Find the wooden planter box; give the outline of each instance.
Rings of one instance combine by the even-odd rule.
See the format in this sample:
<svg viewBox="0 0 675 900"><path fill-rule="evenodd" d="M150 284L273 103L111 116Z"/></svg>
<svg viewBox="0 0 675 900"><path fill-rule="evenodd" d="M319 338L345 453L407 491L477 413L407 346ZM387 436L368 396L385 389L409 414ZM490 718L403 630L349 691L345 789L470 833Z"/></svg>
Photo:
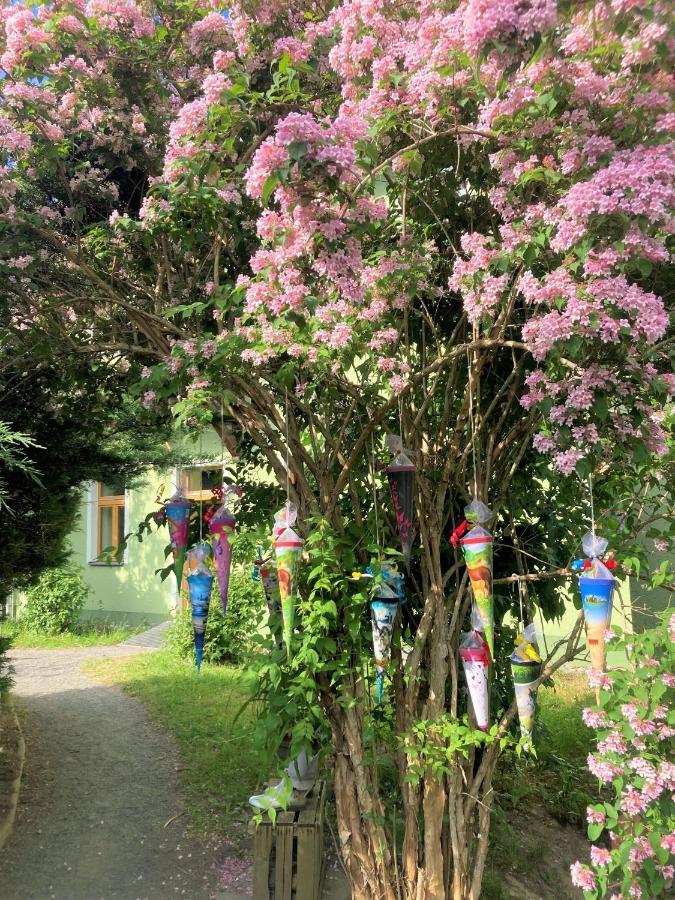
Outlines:
<svg viewBox="0 0 675 900"><path fill-rule="evenodd" d="M324 819L326 795L326 782L320 779L308 795L305 804L300 810L278 813L275 827L268 820L256 827L254 848L253 888L254 900L320 900L324 871Z"/></svg>

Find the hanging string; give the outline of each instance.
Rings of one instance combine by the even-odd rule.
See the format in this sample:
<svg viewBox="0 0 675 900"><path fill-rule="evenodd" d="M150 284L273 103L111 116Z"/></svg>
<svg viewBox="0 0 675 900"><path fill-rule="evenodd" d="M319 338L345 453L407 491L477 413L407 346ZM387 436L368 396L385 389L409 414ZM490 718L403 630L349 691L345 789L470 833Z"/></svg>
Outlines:
<svg viewBox="0 0 675 900"><path fill-rule="evenodd" d="M375 464L374 437L371 431L371 474L373 494L373 500L375 520L376 543L378 548L378 562L381 556L380 551L379 524L376 477Z"/></svg>
<svg viewBox="0 0 675 900"><path fill-rule="evenodd" d="M199 515L199 535L200 545L203 541L203 516L204 512L203 505L204 507L203 500L201 496L201 483L200 486ZM199 456L200 464L203 460L203 448L202 444L203 438L202 432L200 430L199 441ZM204 470L200 468L200 479L201 481L202 474Z"/></svg>
<svg viewBox="0 0 675 900"><path fill-rule="evenodd" d="M286 471L286 503L287 509L290 504L290 456L289 433L289 413L288 388L285 388L285 410L286 440L286 459L285 463Z"/></svg>
<svg viewBox="0 0 675 900"><path fill-rule="evenodd" d="M591 532L594 538L595 536L595 524L594 507L594 503L592 483L592 475L589 473L588 480L590 499L591 525Z"/></svg>
<svg viewBox="0 0 675 900"><path fill-rule="evenodd" d="M546 656L547 658L549 655L549 649L547 643L546 637L545 624L541 607L539 605L538 609L541 625L541 632L545 650Z"/></svg>
<svg viewBox="0 0 675 900"><path fill-rule="evenodd" d="M224 488L225 484L225 469L224 452L225 448L224 439L224 411L223 402L221 398L220 405L220 427L221 449L221 487Z"/></svg>
<svg viewBox="0 0 675 900"><path fill-rule="evenodd" d="M181 421L179 425L178 436L178 468L176 489L178 493L182 493L183 487L183 449L184 451L183 442L183 422Z"/></svg>
<svg viewBox="0 0 675 900"><path fill-rule="evenodd" d="M403 397L399 396L398 406L399 412L399 425L400 445L400 449L403 450L404 444L404 439L402 419L402 398Z"/></svg>
<svg viewBox="0 0 675 900"><path fill-rule="evenodd" d="M469 400L469 409L470 425L473 473L474 497L478 498L477 473L475 438L474 421L473 396L473 376L469 350L467 346L467 366L468 378Z"/></svg>

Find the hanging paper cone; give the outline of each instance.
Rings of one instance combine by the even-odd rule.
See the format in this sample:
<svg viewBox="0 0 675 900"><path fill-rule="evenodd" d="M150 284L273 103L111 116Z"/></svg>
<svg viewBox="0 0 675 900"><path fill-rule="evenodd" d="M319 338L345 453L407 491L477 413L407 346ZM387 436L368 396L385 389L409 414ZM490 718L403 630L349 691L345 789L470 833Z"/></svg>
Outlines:
<svg viewBox="0 0 675 900"><path fill-rule="evenodd" d="M486 642L479 648L460 648L460 656L462 660L465 675L478 728L483 731L487 731L489 727L489 698L488 683L490 658Z"/></svg>
<svg viewBox="0 0 675 900"><path fill-rule="evenodd" d="M590 578L580 577L579 584L583 607L587 641L592 670L604 672L606 664L606 655L605 632L610 626L612 610L612 598L615 582L614 578Z"/></svg>
<svg viewBox="0 0 675 900"><path fill-rule="evenodd" d="M531 687L541 673L541 662L519 660L512 657L511 664L514 687L522 736L530 742L532 737L536 706L536 697L537 689Z"/></svg>
<svg viewBox="0 0 675 900"><path fill-rule="evenodd" d="M386 469L395 513L397 533L401 542L404 561L407 570L410 571L410 565L412 545L412 526L414 511L415 467L405 453L400 452Z"/></svg>
<svg viewBox="0 0 675 900"><path fill-rule="evenodd" d="M190 515L192 503L178 493L168 501L164 505L174 561L174 567L179 593L181 589L183 571L188 540Z"/></svg>
<svg viewBox="0 0 675 900"><path fill-rule="evenodd" d="M271 617L279 617L281 614L281 600L279 583L276 571L266 562L261 561L259 568L259 572L265 595L268 612Z"/></svg>
<svg viewBox="0 0 675 900"><path fill-rule="evenodd" d="M198 671L201 667L206 627L208 616L211 592L214 579L212 575L200 572L195 572L187 577L188 590L191 607L196 663Z"/></svg>
<svg viewBox="0 0 675 900"><path fill-rule="evenodd" d="M233 493L240 497L244 494L239 487L234 485L229 485L222 489L221 494L222 504L214 513L210 510L205 517L209 523L209 530L214 539L214 547L215 563L223 614L227 612L228 593L232 555L232 546L230 542L230 537L234 532L236 524L236 518L228 506L228 496Z"/></svg>
<svg viewBox="0 0 675 900"><path fill-rule="evenodd" d="M398 599L388 600L376 598L371 601L371 613L373 645L377 677L377 702L381 704L383 693L384 675L391 657L391 644L395 618L398 607Z"/></svg>
<svg viewBox="0 0 675 900"><path fill-rule="evenodd" d="M493 548L493 536L479 525L473 528L460 542L462 546L471 583L475 602L480 614L482 629L488 645L491 657L494 658L494 612L492 586Z"/></svg>
<svg viewBox="0 0 675 900"><path fill-rule="evenodd" d="M232 546L230 542L230 537L234 531L236 523L236 517L227 509L224 514L219 517L217 513L209 522L209 529L214 538L214 548L215 564L223 613L225 615L227 611L229 582L232 556Z"/></svg>
<svg viewBox="0 0 675 900"><path fill-rule="evenodd" d="M288 526L274 541L279 591L280 595L283 624L283 639L286 646L288 656L291 657L291 646L295 615L294 594L294 585L304 541Z"/></svg>
<svg viewBox="0 0 675 900"><path fill-rule="evenodd" d="M267 561L262 558L262 551L259 551L259 557L256 563L257 575L262 583L269 615L268 622L270 630L275 638L278 645L282 643L282 623L280 590L276 570Z"/></svg>

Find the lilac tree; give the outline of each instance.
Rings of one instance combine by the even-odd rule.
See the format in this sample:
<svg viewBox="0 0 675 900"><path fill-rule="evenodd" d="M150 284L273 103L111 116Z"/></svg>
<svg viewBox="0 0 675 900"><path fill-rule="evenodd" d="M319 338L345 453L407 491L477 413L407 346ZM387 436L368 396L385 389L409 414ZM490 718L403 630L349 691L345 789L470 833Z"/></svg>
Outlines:
<svg viewBox="0 0 675 900"><path fill-rule="evenodd" d="M258 669L270 713L261 723L272 743L291 729L295 747L321 737L333 753L340 845L355 897L479 897L488 846L493 775L516 709L494 698L494 726L486 737L467 722L456 649L472 601L462 560L447 539L473 495L495 511L497 620L512 603L510 585L523 586L526 619L537 605L553 610L587 511L586 478L593 476L598 512L618 551L636 558L635 535L653 526L664 498L669 373L665 302L673 180L667 4L656 2L594 2L572 7L552 0L389 4L380 0L345 0L327 8L281 3L220 8L207 3L90 1L4 7L0 201L5 355L76 354L130 368L150 414L169 414L189 427L215 426L229 443L254 448L298 507L311 562L306 568L293 661L270 651ZM408 614L398 622L386 704L372 708L363 612L366 597L347 576L386 551L387 491L379 472L386 432L398 432L416 467L416 536ZM561 656L547 664L542 680L577 650L578 627ZM383 787L383 765L396 791Z"/></svg>

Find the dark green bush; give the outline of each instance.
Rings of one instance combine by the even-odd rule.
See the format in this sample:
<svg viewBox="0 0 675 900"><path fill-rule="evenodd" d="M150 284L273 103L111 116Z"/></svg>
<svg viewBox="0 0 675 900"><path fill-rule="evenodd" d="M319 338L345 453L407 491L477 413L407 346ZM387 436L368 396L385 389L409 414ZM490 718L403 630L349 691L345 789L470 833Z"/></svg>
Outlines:
<svg viewBox="0 0 675 900"><path fill-rule="evenodd" d="M214 582L206 631L203 660L211 663L240 662L246 655L265 609L265 600L261 586L253 582L249 572L232 571L229 586L227 615L223 616L217 581ZM189 607L181 611L169 630L168 645L183 658L194 658L193 632Z"/></svg>
<svg viewBox="0 0 675 900"><path fill-rule="evenodd" d="M3 695L11 688L13 681L12 677L13 669L6 655L11 646L11 638L6 636L0 635L0 702Z"/></svg>
<svg viewBox="0 0 675 900"><path fill-rule="evenodd" d="M26 605L21 612L21 624L25 629L38 632L45 631L54 633L67 631L76 625L90 590L81 573L74 565L66 564L65 566L45 571L35 586L28 591Z"/></svg>

